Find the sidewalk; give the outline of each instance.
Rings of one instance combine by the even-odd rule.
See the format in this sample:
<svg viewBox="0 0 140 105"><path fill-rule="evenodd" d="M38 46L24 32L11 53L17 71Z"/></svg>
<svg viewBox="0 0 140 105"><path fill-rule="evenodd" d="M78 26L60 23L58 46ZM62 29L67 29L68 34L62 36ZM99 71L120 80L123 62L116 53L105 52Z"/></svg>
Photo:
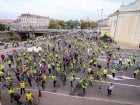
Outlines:
<svg viewBox="0 0 140 105"><path fill-rule="evenodd" d="M119 48L126 49L131 49L136 50L140 50L139 46L134 45L130 44L123 43L119 43L117 44L121 47Z"/></svg>

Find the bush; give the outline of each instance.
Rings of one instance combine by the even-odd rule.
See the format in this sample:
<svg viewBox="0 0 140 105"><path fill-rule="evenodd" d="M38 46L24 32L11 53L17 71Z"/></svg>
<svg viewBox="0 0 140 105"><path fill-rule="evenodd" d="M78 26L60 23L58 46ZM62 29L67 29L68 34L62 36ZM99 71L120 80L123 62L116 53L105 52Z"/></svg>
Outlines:
<svg viewBox="0 0 140 105"><path fill-rule="evenodd" d="M107 41L111 41L113 39L111 37L106 35L105 33L104 36L101 36L100 39L101 40L105 42Z"/></svg>

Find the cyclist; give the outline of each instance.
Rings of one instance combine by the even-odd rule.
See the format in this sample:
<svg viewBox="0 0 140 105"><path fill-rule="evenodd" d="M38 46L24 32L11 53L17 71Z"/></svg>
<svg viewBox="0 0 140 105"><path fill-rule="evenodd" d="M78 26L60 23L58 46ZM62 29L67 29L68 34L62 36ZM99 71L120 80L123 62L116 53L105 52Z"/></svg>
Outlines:
<svg viewBox="0 0 140 105"><path fill-rule="evenodd" d="M12 95L14 94L14 88L12 87L8 87L8 94L10 95L10 99L12 103L13 101Z"/></svg>
<svg viewBox="0 0 140 105"><path fill-rule="evenodd" d="M29 90L26 94L26 100L28 103L28 105L32 105L32 103L33 95L32 94Z"/></svg>

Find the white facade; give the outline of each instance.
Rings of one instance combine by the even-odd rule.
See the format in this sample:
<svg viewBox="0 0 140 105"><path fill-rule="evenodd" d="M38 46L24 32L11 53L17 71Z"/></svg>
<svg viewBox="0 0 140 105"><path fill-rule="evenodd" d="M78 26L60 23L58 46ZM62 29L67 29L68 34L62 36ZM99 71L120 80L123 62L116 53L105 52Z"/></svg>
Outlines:
<svg viewBox="0 0 140 105"><path fill-rule="evenodd" d="M97 25L100 27L103 26L101 27L108 26L109 25L108 21L109 19L108 18L106 19L97 21Z"/></svg>
<svg viewBox="0 0 140 105"><path fill-rule="evenodd" d="M102 30L102 36L105 33L109 33L107 34L116 40L116 41L124 43L131 44L138 46L139 46L140 42L140 0L136 0L136 1L128 5L122 5L120 9L121 10L116 11L115 13L110 15L109 17L108 24L109 26L107 27L111 29L110 30L108 29L109 30L102 28L101 32Z"/></svg>
<svg viewBox="0 0 140 105"><path fill-rule="evenodd" d="M20 29L23 30L34 30L43 29L47 29L50 21L50 18L49 17L45 17L31 14L20 14L22 15L17 18L17 23L19 27L18 26L19 31Z"/></svg>
<svg viewBox="0 0 140 105"><path fill-rule="evenodd" d="M115 12L115 13L109 16L110 30L110 36L112 36L116 41L132 44L139 45L140 43L140 28L139 30L140 24L140 0L136 0L136 1L128 5L125 5L121 6L120 10Z"/></svg>

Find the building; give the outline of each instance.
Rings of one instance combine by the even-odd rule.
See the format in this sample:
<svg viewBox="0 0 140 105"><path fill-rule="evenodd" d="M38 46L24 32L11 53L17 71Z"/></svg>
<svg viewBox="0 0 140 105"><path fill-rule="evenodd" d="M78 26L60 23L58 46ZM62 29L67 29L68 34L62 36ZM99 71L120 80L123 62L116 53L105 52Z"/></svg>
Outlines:
<svg viewBox="0 0 140 105"><path fill-rule="evenodd" d="M130 44L137 45L137 47L140 43L140 28L139 30L140 24L140 0L134 0L136 1L128 5L122 5L119 10L112 14L108 17L108 27L107 25L105 30L104 28L106 27L102 27L101 30L102 35L107 32L109 36L110 36L116 40L116 41L125 43ZM107 29L109 30L106 30Z"/></svg>
<svg viewBox="0 0 140 105"><path fill-rule="evenodd" d="M50 19L51 18L42 16L31 14L21 14L17 19L17 24L16 22L17 30L43 30L48 28L50 20Z"/></svg>
<svg viewBox="0 0 140 105"><path fill-rule="evenodd" d="M109 18L105 19L97 21L97 24L100 28L101 26L104 27L109 26L108 22Z"/></svg>
<svg viewBox="0 0 140 105"><path fill-rule="evenodd" d="M109 22L109 18L108 18L106 19L105 19L97 21L98 31L99 33L100 31L102 35L107 34L105 35L110 35L110 29Z"/></svg>

